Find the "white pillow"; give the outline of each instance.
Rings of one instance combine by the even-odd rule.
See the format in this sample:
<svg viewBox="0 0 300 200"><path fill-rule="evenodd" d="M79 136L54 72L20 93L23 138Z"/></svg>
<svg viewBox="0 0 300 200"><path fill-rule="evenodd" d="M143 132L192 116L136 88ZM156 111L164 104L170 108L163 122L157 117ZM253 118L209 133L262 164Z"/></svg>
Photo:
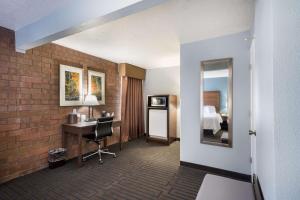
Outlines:
<svg viewBox="0 0 300 200"><path fill-rule="evenodd" d="M215 114L216 112L216 110L214 106L204 106L204 113L209 114Z"/></svg>
<svg viewBox="0 0 300 200"><path fill-rule="evenodd" d="M203 112L206 114L209 114L209 107L208 106L204 106L203 108Z"/></svg>
<svg viewBox="0 0 300 200"><path fill-rule="evenodd" d="M210 113L215 114L216 113L216 109L215 106L209 106Z"/></svg>

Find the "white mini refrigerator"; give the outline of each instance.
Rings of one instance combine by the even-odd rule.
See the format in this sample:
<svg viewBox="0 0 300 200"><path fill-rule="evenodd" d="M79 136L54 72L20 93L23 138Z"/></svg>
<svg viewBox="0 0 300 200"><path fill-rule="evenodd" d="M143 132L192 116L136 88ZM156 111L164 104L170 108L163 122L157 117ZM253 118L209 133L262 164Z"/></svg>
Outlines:
<svg viewBox="0 0 300 200"><path fill-rule="evenodd" d="M156 95L152 96L148 96L147 119L147 142L152 141L164 143L169 144L175 140L176 138L177 115L177 99L175 95Z"/></svg>

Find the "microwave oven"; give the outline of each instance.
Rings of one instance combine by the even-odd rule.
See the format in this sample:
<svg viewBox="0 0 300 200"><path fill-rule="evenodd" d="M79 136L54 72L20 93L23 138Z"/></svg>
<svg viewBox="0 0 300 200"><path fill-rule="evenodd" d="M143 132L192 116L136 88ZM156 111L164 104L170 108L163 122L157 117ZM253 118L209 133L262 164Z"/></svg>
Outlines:
<svg viewBox="0 0 300 200"><path fill-rule="evenodd" d="M149 100L148 105L148 106L155 107L167 107L167 96L150 96L148 100Z"/></svg>

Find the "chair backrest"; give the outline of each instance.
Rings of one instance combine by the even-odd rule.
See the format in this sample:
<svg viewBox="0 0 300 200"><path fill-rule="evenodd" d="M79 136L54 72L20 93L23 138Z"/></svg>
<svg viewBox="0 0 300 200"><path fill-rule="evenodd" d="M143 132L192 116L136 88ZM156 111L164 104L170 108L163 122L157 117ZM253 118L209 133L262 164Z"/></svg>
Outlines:
<svg viewBox="0 0 300 200"><path fill-rule="evenodd" d="M95 134L96 138L102 138L107 136L111 136L113 132L112 125L113 121L113 117L106 117L102 118L99 118L97 121L96 129L95 130Z"/></svg>

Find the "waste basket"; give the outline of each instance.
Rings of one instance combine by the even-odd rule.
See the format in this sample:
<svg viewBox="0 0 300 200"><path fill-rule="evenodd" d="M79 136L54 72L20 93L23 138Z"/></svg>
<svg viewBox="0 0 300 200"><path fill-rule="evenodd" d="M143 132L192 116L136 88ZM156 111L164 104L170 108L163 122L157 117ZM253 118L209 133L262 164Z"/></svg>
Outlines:
<svg viewBox="0 0 300 200"><path fill-rule="evenodd" d="M48 154L48 158L49 168L52 169L59 167L65 164L66 160L66 149L64 148L59 148L55 149L49 150Z"/></svg>

